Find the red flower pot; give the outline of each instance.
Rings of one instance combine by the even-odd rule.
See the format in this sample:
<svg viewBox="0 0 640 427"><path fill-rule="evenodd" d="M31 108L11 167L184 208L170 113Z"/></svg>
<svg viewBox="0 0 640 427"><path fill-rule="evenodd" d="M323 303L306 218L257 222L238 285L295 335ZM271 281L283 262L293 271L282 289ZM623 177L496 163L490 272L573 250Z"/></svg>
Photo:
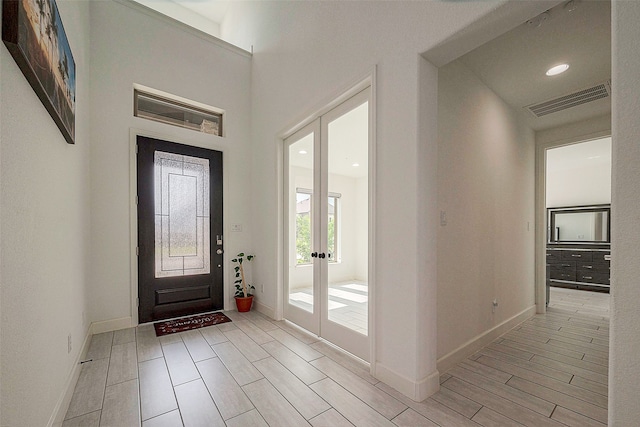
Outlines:
<svg viewBox="0 0 640 427"><path fill-rule="evenodd" d="M238 312L246 312L250 311L252 305L253 297L254 296L250 296L246 297L235 297Z"/></svg>

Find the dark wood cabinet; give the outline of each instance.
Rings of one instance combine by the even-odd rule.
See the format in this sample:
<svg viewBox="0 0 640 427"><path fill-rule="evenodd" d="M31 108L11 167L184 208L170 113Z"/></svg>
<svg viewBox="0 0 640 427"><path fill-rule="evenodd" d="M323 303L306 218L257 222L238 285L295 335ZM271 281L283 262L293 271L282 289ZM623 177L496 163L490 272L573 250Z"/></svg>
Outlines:
<svg viewBox="0 0 640 427"><path fill-rule="evenodd" d="M546 252L547 268L547 279L548 285L553 286L593 290L608 292L610 285L610 261L608 260L610 253L610 249L594 248L564 247L548 247Z"/></svg>

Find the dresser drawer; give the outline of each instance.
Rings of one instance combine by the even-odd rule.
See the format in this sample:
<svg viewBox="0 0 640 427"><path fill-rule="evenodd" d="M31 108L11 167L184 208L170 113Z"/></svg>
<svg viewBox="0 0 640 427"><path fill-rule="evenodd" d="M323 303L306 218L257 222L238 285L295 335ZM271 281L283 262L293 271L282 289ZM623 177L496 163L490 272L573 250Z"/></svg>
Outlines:
<svg viewBox="0 0 640 427"><path fill-rule="evenodd" d="M610 275L601 273L578 272L576 275L576 281L580 282L597 284L610 285Z"/></svg>
<svg viewBox="0 0 640 427"><path fill-rule="evenodd" d="M556 262L552 262L548 263L549 266L552 271L575 271L576 267L576 261L560 261Z"/></svg>
<svg viewBox="0 0 640 427"><path fill-rule="evenodd" d="M547 262L556 261L560 261L561 259L561 251L555 250L547 250L546 254L546 258Z"/></svg>
<svg viewBox="0 0 640 427"><path fill-rule="evenodd" d="M588 273L590 272L596 274L605 274L610 275L610 266L609 262L592 262L578 261L576 267L578 272Z"/></svg>
<svg viewBox="0 0 640 427"><path fill-rule="evenodd" d="M605 256L610 255L610 251L593 251L592 256L592 260L595 262L610 262L604 258Z"/></svg>
<svg viewBox="0 0 640 427"><path fill-rule="evenodd" d="M565 271L561 270L557 270L551 269L550 274L550 279L562 280L571 281L575 281L576 279L576 274L575 270L569 270Z"/></svg>
<svg viewBox="0 0 640 427"><path fill-rule="evenodd" d="M565 250L567 251L561 251L561 260L571 260L576 261L580 260L585 261L592 261L592 251Z"/></svg>

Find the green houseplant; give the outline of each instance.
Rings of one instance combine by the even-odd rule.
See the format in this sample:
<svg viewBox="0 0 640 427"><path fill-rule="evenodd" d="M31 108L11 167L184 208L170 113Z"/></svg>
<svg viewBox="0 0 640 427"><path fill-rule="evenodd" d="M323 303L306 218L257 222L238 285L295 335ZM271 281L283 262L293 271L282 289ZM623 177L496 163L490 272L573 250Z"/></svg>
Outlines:
<svg viewBox="0 0 640 427"><path fill-rule="evenodd" d="M246 282L243 263L245 262L249 262L256 256L252 255L247 255L243 252L240 252L231 262L237 265L234 266L235 274L235 299L238 312L248 312L251 308L253 297L254 286Z"/></svg>

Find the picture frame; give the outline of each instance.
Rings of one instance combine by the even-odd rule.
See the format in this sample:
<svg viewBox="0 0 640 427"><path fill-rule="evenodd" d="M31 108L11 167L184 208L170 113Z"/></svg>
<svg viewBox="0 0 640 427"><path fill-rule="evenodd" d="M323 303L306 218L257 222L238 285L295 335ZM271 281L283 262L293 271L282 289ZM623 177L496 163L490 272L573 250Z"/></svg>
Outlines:
<svg viewBox="0 0 640 427"><path fill-rule="evenodd" d="M75 112L76 72L74 60L55 0L2 0L2 39L20 69L68 143L75 144Z"/></svg>

